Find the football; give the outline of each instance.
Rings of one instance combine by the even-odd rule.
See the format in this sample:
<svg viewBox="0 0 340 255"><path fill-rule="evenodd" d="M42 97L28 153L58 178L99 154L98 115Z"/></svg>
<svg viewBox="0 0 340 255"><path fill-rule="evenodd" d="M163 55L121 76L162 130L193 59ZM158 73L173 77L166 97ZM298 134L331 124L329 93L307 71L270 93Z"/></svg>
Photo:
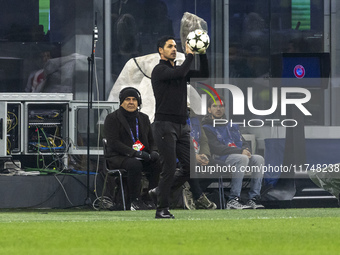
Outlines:
<svg viewBox="0 0 340 255"><path fill-rule="evenodd" d="M189 47L192 51L199 53L204 53L209 46L210 42L210 39L208 33L201 29L196 29L195 31L191 31L188 35L186 40Z"/></svg>

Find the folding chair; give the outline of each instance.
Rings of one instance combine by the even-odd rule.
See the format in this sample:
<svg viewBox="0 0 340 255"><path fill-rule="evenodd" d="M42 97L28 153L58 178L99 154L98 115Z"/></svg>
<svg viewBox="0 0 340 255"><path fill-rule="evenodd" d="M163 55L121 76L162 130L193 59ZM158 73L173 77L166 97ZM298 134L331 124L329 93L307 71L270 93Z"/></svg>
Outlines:
<svg viewBox="0 0 340 255"><path fill-rule="evenodd" d="M218 185L219 195L220 209L225 209L226 205L225 206L224 191L223 180L222 176L218 178Z"/></svg>
<svg viewBox="0 0 340 255"><path fill-rule="evenodd" d="M102 191L101 202L102 204L104 194L106 190L107 180L109 175L114 176L119 176L121 193L122 194L122 198L124 210L125 212L126 208L124 193L123 181L122 177L123 173L127 173L125 169L110 169L108 165L108 160L106 159L107 151L107 142L106 138L103 138L102 143L103 141L103 146L105 165L106 174L105 175L103 190Z"/></svg>

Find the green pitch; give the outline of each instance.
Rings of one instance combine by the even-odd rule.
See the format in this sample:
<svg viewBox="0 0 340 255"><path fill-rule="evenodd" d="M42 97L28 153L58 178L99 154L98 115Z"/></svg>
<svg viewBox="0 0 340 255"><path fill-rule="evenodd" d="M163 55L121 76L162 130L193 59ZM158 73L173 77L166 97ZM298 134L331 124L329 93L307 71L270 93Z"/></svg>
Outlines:
<svg viewBox="0 0 340 255"><path fill-rule="evenodd" d="M123 212L119 211L95 211L75 209L71 210L0 210L0 254L10 255L15 254L35 255L44 254L73 254L77 255L88 254L98 255L107 254L212 254L318 254L339 254L340 246L339 240L340 232L340 212L338 207L329 209L285 209L273 210L217 210L213 211L203 210L190 211L186 210L172 210L177 219L172 220L154 220L154 211Z"/></svg>

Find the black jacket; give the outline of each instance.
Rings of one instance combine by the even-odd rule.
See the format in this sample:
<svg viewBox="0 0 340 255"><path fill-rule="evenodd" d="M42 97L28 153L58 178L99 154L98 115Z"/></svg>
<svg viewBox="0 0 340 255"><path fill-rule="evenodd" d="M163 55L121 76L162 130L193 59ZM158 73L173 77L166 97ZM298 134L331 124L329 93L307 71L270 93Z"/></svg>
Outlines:
<svg viewBox="0 0 340 255"><path fill-rule="evenodd" d="M156 65L152 72L151 78L154 94L156 101L156 106L155 121L168 121L185 125L187 117L187 83L191 77L208 77L209 75L208 62L206 54L199 55L200 57L200 70L189 70L194 57L192 54L188 54L185 61L183 62L181 66L172 66L170 62L161 59L158 65Z"/></svg>
<svg viewBox="0 0 340 255"><path fill-rule="evenodd" d="M126 157L133 157L135 152L135 151L132 147L134 143L131 134L129 125L125 117L122 112L124 110L120 107L119 109L108 115L107 116L104 123L104 136L107 140L108 147L107 148L108 152L106 156L109 160L110 167L115 168L119 168ZM137 115L139 127L139 139L145 147L143 150L149 153L156 150L156 146L154 142L151 126L148 116L146 114L139 112Z"/></svg>

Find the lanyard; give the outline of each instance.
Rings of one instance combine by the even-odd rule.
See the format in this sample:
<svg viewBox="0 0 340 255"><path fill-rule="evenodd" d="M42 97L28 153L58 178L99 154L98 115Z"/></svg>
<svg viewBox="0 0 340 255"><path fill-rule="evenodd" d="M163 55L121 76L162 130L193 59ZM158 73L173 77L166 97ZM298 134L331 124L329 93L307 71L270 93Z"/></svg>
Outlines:
<svg viewBox="0 0 340 255"><path fill-rule="evenodd" d="M138 122L138 118L136 118L136 132L137 140L139 140L139 129ZM132 131L130 127L131 136L133 140L134 143L136 143L136 140L135 139Z"/></svg>

